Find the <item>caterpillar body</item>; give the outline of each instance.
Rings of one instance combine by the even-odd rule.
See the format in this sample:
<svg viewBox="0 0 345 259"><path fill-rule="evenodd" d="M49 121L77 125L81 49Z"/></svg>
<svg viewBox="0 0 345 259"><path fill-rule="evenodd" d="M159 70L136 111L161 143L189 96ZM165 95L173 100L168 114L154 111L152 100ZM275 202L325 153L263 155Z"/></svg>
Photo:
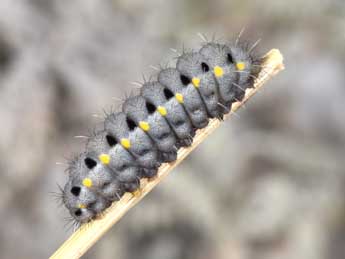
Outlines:
<svg viewBox="0 0 345 259"><path fill-rule="evenodd" d="M140 188L140 178L151 178L156 175L161 164L176 160L178 149L192 144L196 130L206 127L210 118L217 118L221 120L231 109L232 103L242 100L246 89L253 86L254 80L260 71L260 58L252 53L254 47L244 43L224 44L213 42L208 42L203 45L200 50L184 53L177 59L176 68L164 68L157 74L157 81L144 83L138 95L131 97L124 101L121 111L108 114L104 122L104 128L94 133L88 140L85 151L71 161L68 170L69 179L62 190L62 201L69 211L74 221L78 224L85 223L93 219L111 205L113 201L119 200L125 192L133 192Z"/></svg>

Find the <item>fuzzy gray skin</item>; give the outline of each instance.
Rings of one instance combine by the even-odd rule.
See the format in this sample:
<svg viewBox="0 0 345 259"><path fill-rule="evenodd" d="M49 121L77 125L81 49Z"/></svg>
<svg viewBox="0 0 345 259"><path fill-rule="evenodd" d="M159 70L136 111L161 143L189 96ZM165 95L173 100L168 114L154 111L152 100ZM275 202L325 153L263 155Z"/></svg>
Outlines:
<svg viewBox="0 0 345 259"><path fill-rule="evenodd" d="M237 75L236 80L237 81L233 83L233 86L231 90L235 95L235 97L234 97L236 101L241 101L243 98L245 94L245 90L251 85L250 75L251 71L251 60L248 53L243 49L244 48L234 46L230 46L232 59L233 59L234 64L241 62L245 64L245 69L242 71L236 71Z"/></svg>
<svg viewBox="0 0 345 259"><path fill-rule="evenodd" d="M251 49L246 45L231 46L215 43L207 43L198 52L186 53L179 57L177 64L177 69L171 68L162 70L158 76L158 82L145 83L141 90L141 95L127 99L123 105L122 112L109 115L104 124L105 129L96 133L88 141L86 151L73 160L69 169L69 179L63 191L63 202L70 212L74 220L79 223L88 222L110 206L111 202L120 198L126 191L133 192L140 187L140 178L154 176L161 162L167 162L176 160L178 147L190 145L196 129L207 126L209 117L220 117L231 110L232 102L242 100L246 88L253 86L253 82L260 70L260 60L250 53ZM107 154L111 157L109 163L101 164L99 154ZM129 139L131 145L126 149L120 143L123 138ZM167 114L163 116L155 109L159 106L165 107ZM137 126L143 121L147 122L150 127L145 130ZM191 78L200 78L198 89L191 82ZM82 181L87 177L93 182L90 187ZM177 93L182 94L184 101L180 103L176 97ZM216 67L221 67L222 75L216 73ZM239 69L237 63L242 63L243 69Z"/></svg>
<svg viewBox="0 0 345 259"><path fill-rule="evenodd" d="M257 76L260 71L260 65L261 61L256 55L252 53L251 47L249 47L248 43L243 43L236 46L230 46L232 58L235 64L242 61L245 65L245 69L241 71L237 71L238 75L237 76L237 87L235 84L233 90L235 92L235 96L237 100L242 100L244 96L245 92L242 90L253 87L254 80ZM239 86L242 88L240 90Z"/></svg>
<svg viewBox="0 0 345 259"><path fill-rule="evenodd" d="M123 194L125 190L123 184L118 180L117 176L113 171L97 162L96 158L91 154L83 153L74 159L69 169L70 178L67 185L65 187L63 193L63 201L65 205L70 211L71 215L78 218L78 221L84 221L88 218L92 217L110 205L112 201L118 200ZM92 182L92 187L88 188L82 185L82 180L88 177ZM85 208L77 208L81 203L87 207ZM94 165L91 169L85 164ZM89 159L88 163L84 162Z"/></svg>
<svg viewBox="0 0 345 259"><path fill-rule="evenodd" d="M74 179L69 179L65 186L63 193L63 201L66 207L70 212L71 215L75 221L81 223L85 223L89 221L110 206L111 202L110 200L107 200L101 196L96 194L89 189L83 186L76 183ZM74 195L71 191L73 187L78 188L78 192L74 191ZM86 206L80 209L79 205L82 204Z"/></svg>
<svg viewBox="0 0 345 259"><path fill-rule="evenodd" d="M166 87L175 94L180 92L183 96L184 100L183 105L194 127L198 129L205 128L208 124L208 120L207 112L202 101L198 92L195 87L190 84L188 86L184 86L181 81L181 75L176 69L172 68L168 68L161 71L158 76L158 82L162 84L162 85Z"/></svg>
<svg viewBox="0 0 345 259"><path fill-rule="evenodd" d="M239 47L234 46L230 46L230 50L232 57L234 63L243 62L245 65L245 69L242 71L238 71L241 73L238 73L237 78L237 83L242 86L242 85L246 85L248 81L250 78L252 64L252 60L249 53L243 47L237 46Z"/></svg>
<svg viewBox="0 0 345 259"><path fill-rule="evenodd" d="M86 146L86 152L88 153L88 157L94 159L98 165L96 167L110 168L116 176L120 182L127 183L136 181L141 175L141 171L134 157L125 149L121 145L117 144L112 147L109 144L106 138L108 134L105 130L96 133L94 136L90 137L88 142ZM108 154L110 157L110 162L108 165L104 165L100 162L98 157L102 154ZM99 175L103 176L104 174L100 173ZM109 183L103 183L108 185Z"/></svg>
<svg viewBox="0 0 345 259"><path fill-rule="evenodd" d="M174 133L167 122L155 109L151 111L148 110L146 100L141 96L135 96L127 99L124 103L122 107L124 113L131 119L135 122L137 126L143 121L147 122L150 126L150 129L146 132L154 142L158 149L158 150L162 152L162 159L164 162L168 162L176 160L177 155L177 151L175 146L176 140Z"/></svg>
<svg viewBox="0 0 345 259"><path fill-rule="evenodd" d="M179 72L190 79L195 78L200 78L200 84L197 89L202 99L207 111L210 118L220 118L221 114L221 110L218 104L219 98L218 89L212 73L210 73L210 67L207 63L206 58L198 52L188 52L190 53L185 53L179 57L177 63L176 67Z"/></svg>
<svg viewBox="0 0 345 259"><path fill-rule="evenodd" d="M158 82L150 82L144 84L141 89L141 94L146 100L146 101L150 102L157 107L160 106L164 107L168 113L164 117L167 121L172 130L174 131L175 135L178 139L178 146L191 146L195 132L192 125L190 120L184 109L183 105L179 104L174 95L170 90L166 88Z"/></svg>
<svg viewBox="0 0 345 259"><path fill-rule="evenodd" d="M78 180L80 185L84 178L88 178L92 180L93 184L93 188L97 189L97 190L101 189L106 185L110 183L116 179L116 174L109 168L105 167L100 163L98 161L96 156L94 152L89 153L84 153L77 157L73 162L73 168L70 169L70 173L73 177L74 180ZM90 165L92 161L93 168L89 168L86 164ZM88 159L90 162L86 162Z"/></svg>
<svg viewBox="0 0 345 259"><path fill-rule="evenodd" d="M109 115L105 120L105 131L116 139L119 144L122 138L126 138L130 140L131 144L129 150L138 165L143 168L143 173L149 177L151 177L155 175L159 166L160 166L158 151L154 143L148 135L141 129L137 127L131 131L127 123L127 116L122 112L117 113ZM122 149L127 152L121 145L115 145L115 148Z"/></svg>
<svg viewBox="0 0 345 259"><path fill-rule="evenodd" d="M213 43L208 43L200 49L199 53L205 57L207 61L206 62L210 67L210 71L207 73L212 73L215 80L217 84L220 98L220 102L227 108L223 109L223 113L228 113L231 109L231 105L235 98L235 93L232 91L234 87L232 83L236 81L238 76L236 71L235 64L228 59L228 54L231 54L231 49L227 46L223 44ZM214 68L217 66L221 67L224 72L223 76L217 78L214 74Z"/></svg>

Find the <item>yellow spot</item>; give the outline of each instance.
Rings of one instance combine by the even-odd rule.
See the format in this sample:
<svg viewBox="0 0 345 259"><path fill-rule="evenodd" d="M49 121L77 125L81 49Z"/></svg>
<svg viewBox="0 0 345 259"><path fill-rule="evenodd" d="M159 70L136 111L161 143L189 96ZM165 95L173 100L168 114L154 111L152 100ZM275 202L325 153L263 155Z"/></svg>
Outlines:
<svg viewBox="0 0 345 259"><path fill-rule="evenodd" d="M192 77L192 82L195 87L198 88L200 84L200 79L195 77L193 79Z"/></svg>
<svg viewBox="0 0 345 259"><path fill-rule="evenodd" d="M221 67L217 66L215 66L214 69L214 75L217 77L222 77L224 73L223 69Z"/></svg>
<svg viewBox="0 0 345 259"><path fill-rule="evenodd" d="M107 154L101 154L100 156L99 154L99 159L103 164L108 165L110 162L110 156Z"/></svg>
<svg viewBox="0 0 345 259"><path fill-rule="evenodd" d="M236 62L236 66L237 70L241 71L245 69L246 67L245 63L243 62L238 62L237 64Z"/></svg>
<svg viewBox="0 0 345 259"><path fill-rule="evenodd" d="M84 179L83 179L82 183L84 186L89 188L92 187L93 184L91 179L90 178L86 178Z"/></svg>
<svg viewBox="0 0 345 259"><path fill-rule="evenodd" d="M78 204L78 206L76 206L80 209L85 209L86 207L86 205L84 204Z"/></svg>
<svg viewBox="0 0 345 259"><path fill-rule="evenodd" d="M179 103L182 103L180 104L184 103L184 98L182 94L181 93L177 93L176 92L175 97Z"/></svg>
<svg viewBox="0 0 345 259"><path fill-rule="evenodd" d="M122 138L124 139L121 139L121 144L124 148L129 149L131 146L130 140L126 138Z"/></svg>
<svg viewBox="0 0 345 259"><path fill-rule="evenodd" d="M166 116L167 115L167 111L165 107L161 106L159 106L158 105L157 110L162 116Z"/></svg>
<svg viewBox="0 0 345 259"><path fill-rule="evenodd" d="M146 131L146 132L150 130L150 126L148 122L142 121L139 122L139 126L142 130Z"/></svg>

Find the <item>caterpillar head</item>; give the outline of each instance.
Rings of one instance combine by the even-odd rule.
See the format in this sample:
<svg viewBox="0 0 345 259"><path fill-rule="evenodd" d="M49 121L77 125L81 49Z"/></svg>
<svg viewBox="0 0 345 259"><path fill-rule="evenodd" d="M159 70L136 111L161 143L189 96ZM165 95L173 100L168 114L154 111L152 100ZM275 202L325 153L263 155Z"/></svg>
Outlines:
<svg viewBox="0 0 345 259"><path fill-rule="evenodd" d="M74 180L70 179L65 186L62 197L63 197L63 202L66 207L69 211L73 219L77 222L84 223L89 221L96 216L96 212L90 209L90 205L97 202L97 197L94 193L83 186L79 184L72 183Z"/></svg>

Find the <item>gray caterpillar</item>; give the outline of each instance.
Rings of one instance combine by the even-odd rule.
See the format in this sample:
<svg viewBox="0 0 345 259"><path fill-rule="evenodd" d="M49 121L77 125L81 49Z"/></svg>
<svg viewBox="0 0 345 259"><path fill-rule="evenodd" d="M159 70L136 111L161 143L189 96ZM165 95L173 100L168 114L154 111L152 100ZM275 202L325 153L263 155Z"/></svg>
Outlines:
<svg viewBox="0 0 345 259"><path fill-rule="evenodd" d="M246 89L252 87L254 80L260 71L261 60L251 52L255 45L250 48L248 44L238 43L230 45L211 42L203 45L199 51L187 52L178 57L176 68L169 68L161 70L157 76L157 81L144 83L138 95L127 99L122 106L122 111L108 115L104 122L104 129L95 133L88 140L85 151L72 160L68 169L69 177L61 195L63 202L77 225L90 221L111 205L113 201L119 200L125 192L135 192L140 186L140 178L153 178L162 163L176 161L178 149L192 144L196 130L207 126L210 118L222 119L224 115L231 110L232 103L242 100Z"/></svg>

